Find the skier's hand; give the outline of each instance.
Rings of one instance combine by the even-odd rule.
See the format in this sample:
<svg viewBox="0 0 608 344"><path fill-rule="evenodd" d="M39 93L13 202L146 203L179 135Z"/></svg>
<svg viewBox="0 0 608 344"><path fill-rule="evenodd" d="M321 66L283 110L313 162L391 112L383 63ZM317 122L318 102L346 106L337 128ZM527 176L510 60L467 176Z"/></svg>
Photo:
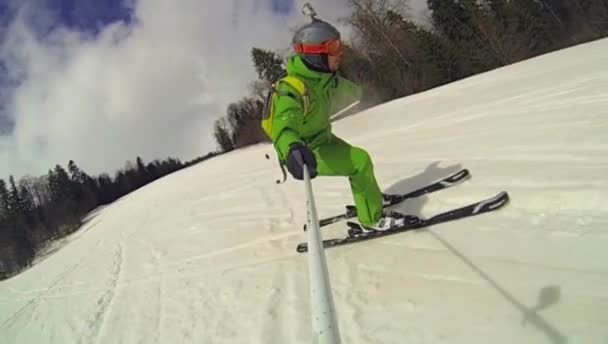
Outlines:
<svg viewBox="0 0 608 344"><path fill-rule="evenodd" d="M288 155L287 164L287 168L290 173L295 179L299 180L303 180L303 167L302 163L307 165L309 173L311 179L317 176L317 163L314 155L309 148L304 145L300 143L294 143L290 148Z"/></svg>

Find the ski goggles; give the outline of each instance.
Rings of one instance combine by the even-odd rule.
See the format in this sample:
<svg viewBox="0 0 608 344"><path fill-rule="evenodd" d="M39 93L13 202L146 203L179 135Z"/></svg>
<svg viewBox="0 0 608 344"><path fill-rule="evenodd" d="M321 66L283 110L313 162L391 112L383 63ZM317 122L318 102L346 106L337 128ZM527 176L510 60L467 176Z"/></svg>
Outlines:
<svg viewBox="0 0 608 344"><path fill-rule="evenodd" d="M298 43L299 44L294 44L294 50L299 54L325 54L335 56L340 54L342 50L342 45L340 39L336 39L334 40L330 40L318 45L306 45Z"/></svg>

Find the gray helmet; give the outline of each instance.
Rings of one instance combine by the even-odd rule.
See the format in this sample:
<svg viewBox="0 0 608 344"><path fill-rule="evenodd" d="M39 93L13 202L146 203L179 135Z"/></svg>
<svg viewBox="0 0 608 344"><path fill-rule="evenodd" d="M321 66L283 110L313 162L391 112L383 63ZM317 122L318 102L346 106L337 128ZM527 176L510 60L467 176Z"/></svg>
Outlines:
<svg viewBox="0 0 608 344"><path fill-rule="evenodd" d="M341 37L339 32L335 27L328 23L319 19L313 18L312 22L298 29L294 34L292 42L295 48L296 46L319 45L325 42L342 38ZM305 53L299 52L298 53L311 68L328 73L329 68L326 54Z"/></svg>

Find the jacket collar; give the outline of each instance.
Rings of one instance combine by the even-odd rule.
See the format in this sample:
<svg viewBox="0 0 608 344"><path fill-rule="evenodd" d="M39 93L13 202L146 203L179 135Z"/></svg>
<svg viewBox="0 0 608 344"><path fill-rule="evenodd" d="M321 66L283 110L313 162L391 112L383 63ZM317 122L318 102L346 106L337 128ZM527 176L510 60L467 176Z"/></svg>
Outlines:
<svg viewBox="0 0 608 344"><path fill-rule="evenodd" d="M332 79L335 75L335 73L325 73L317 71L312 70L306 66L301 57L297 55L293 55L289 60L287 64L287 75L298 77L314 83L320 83L324 85Z"/></svg>

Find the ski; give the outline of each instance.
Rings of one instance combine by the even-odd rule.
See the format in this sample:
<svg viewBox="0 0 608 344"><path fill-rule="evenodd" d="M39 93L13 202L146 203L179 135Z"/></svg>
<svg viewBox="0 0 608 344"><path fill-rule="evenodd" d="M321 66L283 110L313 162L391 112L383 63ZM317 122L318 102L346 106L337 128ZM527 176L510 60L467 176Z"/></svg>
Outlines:
<svg viewBox="0 0 608 344"><path fill-rule="evenodd" d="M323 241L324 248L329 248L382 237L393 234L400 233L460 219L494 211L499 209L509 202L509 196L506 191L502 191L495 196L466 206L454 209L438 214L426 219L410 215L406 215L406 220L404 225L390 230L380 231L364 232L361 228L359 224L352 222L347 222L349 227L348 236L341 238L328 239ZM300 243L297 247L297 252L307 252L308 248L307 243Z"/></svg>
<svg viewBox="0 0 608 344"><path fill-rule="evenodd" d="M404 194L396 195L388 195L388 203L384 205L384 208L396 205L408 199L419 197L426 194L445 189L458 184L466 180L470 177L470 173L468 169L462 169L455 173L454 173L447 177L421 188ZM326 226L340 221L349 219L357 216L356 208L349 204L346 208L346 212L342 214L326 218L320 220L320 227ZM306 226L304 226L304 230L306 231Z"/></svg>

